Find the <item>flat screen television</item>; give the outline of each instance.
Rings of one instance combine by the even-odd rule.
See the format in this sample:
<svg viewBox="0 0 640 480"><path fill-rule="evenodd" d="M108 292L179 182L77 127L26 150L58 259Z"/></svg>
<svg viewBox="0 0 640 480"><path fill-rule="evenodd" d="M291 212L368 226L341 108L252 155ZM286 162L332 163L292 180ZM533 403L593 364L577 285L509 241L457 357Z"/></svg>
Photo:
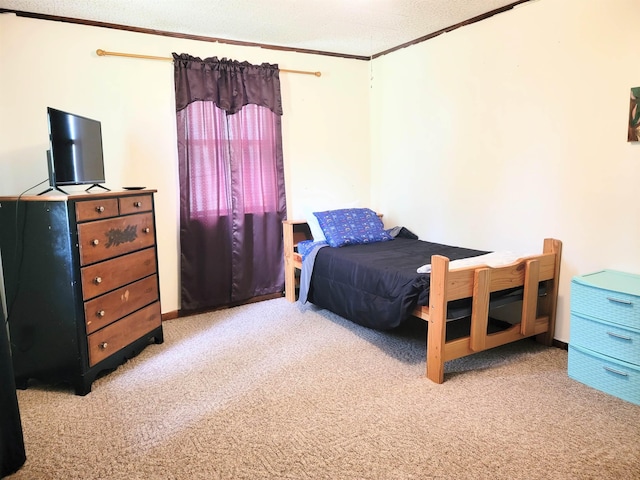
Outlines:
<svg viewBox="0 0 640 480"><path fill-rule="evenodd" d="M80 185L90 185L87 191L94 187L110 190L100 184L105 182L101 126L99 121L48 107L47 111L50 149L47 153L50 188L43 193L53 190L58 190L66 194L59 186Z"/></svg>

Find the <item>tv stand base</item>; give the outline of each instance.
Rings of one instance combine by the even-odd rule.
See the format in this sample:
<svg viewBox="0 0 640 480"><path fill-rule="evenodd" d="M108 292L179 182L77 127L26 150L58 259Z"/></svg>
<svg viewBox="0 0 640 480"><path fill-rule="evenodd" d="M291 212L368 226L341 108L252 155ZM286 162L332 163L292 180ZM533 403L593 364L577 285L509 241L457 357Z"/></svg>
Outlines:
<svg viewBox="0 0 640 480"><path fill-rule="evenodd" d="M68 195L68 193L58 187L49 187L48 189L38 194L38 196L43 195L51 191L58 191L66 195Z"/></svg>
<svg viewBox="0 0 640 480"><path fill-rule="evenodd" d="M102 185L98 184L93 184L84 191L88 192L95 187L97 187L105 190L106 191L111 191L110 189Z"/></svg>

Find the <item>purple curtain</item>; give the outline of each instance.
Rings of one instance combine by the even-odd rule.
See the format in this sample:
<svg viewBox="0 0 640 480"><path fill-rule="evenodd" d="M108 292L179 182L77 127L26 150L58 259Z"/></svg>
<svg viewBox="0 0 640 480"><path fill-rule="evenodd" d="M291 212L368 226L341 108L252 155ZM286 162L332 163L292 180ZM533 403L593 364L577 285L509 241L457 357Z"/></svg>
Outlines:
<svg viewBox="0 0 640 480"><path fill-rule="evenodd" d="M196 310L240 303L255 297L282 292L284 287L282 223L286 215L281 127L282 106L280 92L279 72L277 66L265 64L258 66L213 57L202 60L185 54L174 54L175 84L180 193L181 304L182 310Z"/></svg>

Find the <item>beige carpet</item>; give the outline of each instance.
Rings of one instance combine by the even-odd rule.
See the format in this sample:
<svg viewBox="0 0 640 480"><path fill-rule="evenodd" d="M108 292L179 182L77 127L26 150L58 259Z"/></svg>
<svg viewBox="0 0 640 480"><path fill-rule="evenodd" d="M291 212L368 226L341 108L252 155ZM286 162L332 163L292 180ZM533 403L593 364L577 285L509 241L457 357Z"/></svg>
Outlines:
<svg viewBox="0 0 640 480"><path fill-rule="evenodd" d="M566 377L567 352L527 340L446 364L445 384L437 385L424 378L425 326L420 320L393 334L366 330L327 312L278 299L228 310L165 322L165 344L148 346L140 355L94 383L92 394L81 398L64 386L50 387L35 385L18 393L27 452L27 464L9 479L546 479L640 479L640 407L596 391Z"/></svg>

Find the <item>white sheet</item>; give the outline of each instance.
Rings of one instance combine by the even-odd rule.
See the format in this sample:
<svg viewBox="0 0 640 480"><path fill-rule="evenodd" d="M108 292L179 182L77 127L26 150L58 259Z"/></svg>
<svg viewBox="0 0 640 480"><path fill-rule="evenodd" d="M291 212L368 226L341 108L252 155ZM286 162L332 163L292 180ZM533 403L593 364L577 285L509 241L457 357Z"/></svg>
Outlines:
<svg viewBox="0 0 640 480"><path fill-rule="evenodd" d="M494 268L510 264L515 262L526 255L519 254L509 251L499 251L477 256L451 261L449 264L449 270L472 266L486 266ZM431 264L425 264L417 269L417 273L430 273L431 269Z"/></svg>

